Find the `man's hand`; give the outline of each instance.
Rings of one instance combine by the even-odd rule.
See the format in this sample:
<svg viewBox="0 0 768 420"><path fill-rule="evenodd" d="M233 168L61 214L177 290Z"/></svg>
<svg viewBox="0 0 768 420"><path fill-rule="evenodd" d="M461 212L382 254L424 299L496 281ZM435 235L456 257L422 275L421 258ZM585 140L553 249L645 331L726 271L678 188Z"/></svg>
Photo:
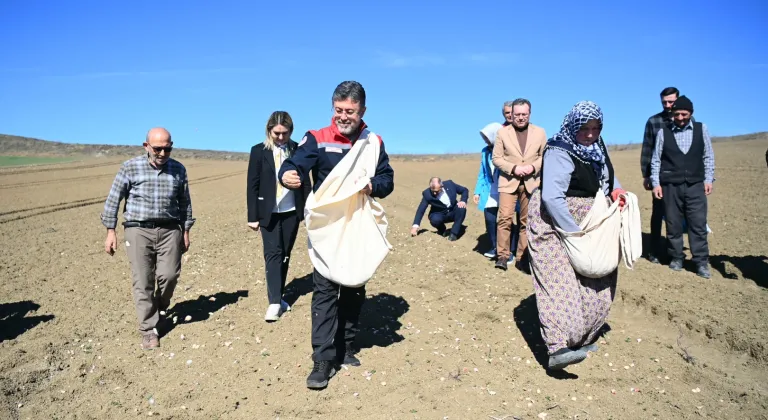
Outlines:
<svg viewBox="0 0 768 420"><path fill-rule="evenodd" d="M709 183L710 184L705 183L704 185L705 193L707 196L711 194L713 189L713 184Z"/></svg>
<svg viewBox="0 0 768 420"><path fill-rule="evenodd" d="M466 208L466 203L462 201L460 201L457 203L457 207L460 208Z"/></svg>
<svg viewBox="0 0 768 420"><path fill-rule="evenodd" d="M653 194L656 199L661 199L663 198L662 187L660 186L658 186L653 188Z"/></svg>
<svg viewBox="0 0 768 420"><path fill-rule="evenodd" d="M113 256L117 248L117 242L116 233L114 229L108 229L106 238L105 243L105 252L111 256Z"/></svg>
<svg viewBox="0 0 768 420"><path fill-rule="evenodd" d="M651 191L653 188L651 183L650 178L644 178L643 185L644 189L648 191Z"/></svg>
<svg viewBox="0 0 768 420"><path fill-rule="evenodd" d="M625 198L620 196L623 194L626 194L626 191L622 189L614 189L611 193L611 197L614 202L619 201L619 207L621 212L624 209L626 202Z"/></svg>
<svg viewBox="0 0 768 420"><path fill-rule="evenodd" d="M521 177L525 177L529 175L533 172L534 168L532 165L526 165L522 166L516 166L514 172L515 175Z"/></svg>
<svg viewBox="0 0 768 420"><path fill-rule="evenodd" d="M476 193L473 197L473 201L475 205L479 204L480 196L477 194Z"/></svg>
<svg viewBox="0 0 768 420"><path fill-rule="evenodd" d="M527 165L523 167L524 176L527 176L533 173L535 168L534 169L533 165Z"/></svg>
<svg viewBox="0 0 768 420"><path fill-rule="evenodd" d="M370 181L366 186L361 192L364 194L369 195L372 193L372 185Z"/></svg>
<svg viewBox="0 0 768 420"><path fill-rule="evenodd" d="M249 222L248 225L252 230L258 232L260 228L260 226L259 222Z"/></svg>
<svg viewBox="0 0 768 420"><path fill-rule="evenodd" d="M418 233L419 227L417 226L415 226L411 228L410 233L412 237L416 236Z"/></svg>
<svg viewBox="0 0 768 420"><path fill-rule="evenodd" d="M281 179L283 184L290 189L298 189L301 185L301 180L296 170L289 170L291 171L286 171L283 175Z"/></svg>
<svg viewBox="0 0 768 420"><path fill-rule="evenodd" d="M185 253L189 250L190 244L189 231L184 231L183 238L183 252L181 253Z"/></svg>

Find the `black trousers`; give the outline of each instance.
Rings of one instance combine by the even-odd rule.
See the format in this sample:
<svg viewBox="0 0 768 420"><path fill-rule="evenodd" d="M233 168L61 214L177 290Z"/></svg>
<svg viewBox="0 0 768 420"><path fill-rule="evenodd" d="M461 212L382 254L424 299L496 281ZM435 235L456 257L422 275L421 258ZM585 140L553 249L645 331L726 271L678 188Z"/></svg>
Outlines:
<svg viewBox="0 0 768 420"><path fill-rule="evenodd" d="M260 227L263 243L268 299L270 304L280 304L285 286L291 252L297 236L299 222L295 211L283 213L272 213L269 225Z"/></svg>
<svg viewBox="0 0 768 420"><path fill-rule="evenodd" d="M657 257L661 255L664 249L664 245L662 241L661 229L665 214L665 208L664 199L657 199L653 196L652 212L650 224L651 241L650 245L651 253Z"/></svg>
<svg viewBox="0 0 768 420"><path fill-rule="evenodd" d="M466 208L461 208L455 207L451 209L443 212L436 212L429 215L430 224L441 233L445 231L446 227L445 223L449 222L453 222L451 233L458 236L461 227L466 216Z"/></svg>
<svg viewBox="0 0 768 420"><path fill-rule="evenodd" d="M312 314L312 337L313 361L329 360L343 361L346 345L352 346L359 330L359 317L365 298L365 286L358 288L352 288L341 286L325 278L315 270L313 273L314 289L311 306Z"/></svg>
<svg viewBox="0 0 768 420"><path fill-rule="evenodd" d="M707 236L707 200L703 182L691 184L685 183L673 185L662 185L663 199L665 206L665 215L668 244L668 255L674 259L684 259L683 248L684 244L683 235L683 220L687 222L688 227L689 247L691 251L693 261L697 264L706 264L709 259L709 252Z"/></svg>

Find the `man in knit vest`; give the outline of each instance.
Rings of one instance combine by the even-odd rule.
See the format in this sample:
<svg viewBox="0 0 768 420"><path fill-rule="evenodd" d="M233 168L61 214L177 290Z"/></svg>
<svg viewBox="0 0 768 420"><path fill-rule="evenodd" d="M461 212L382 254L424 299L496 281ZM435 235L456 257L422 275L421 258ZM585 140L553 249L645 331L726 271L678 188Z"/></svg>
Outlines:
<svg viewBox="0 0 768 420"><path fill-rule="evenodd" d="M664 203L669 256L671 257L670 268L676 271L682 270L684 257L683 250L683 221L687 222L688 227L689 245L693 261L697 267L697 275L706 278L711 277L708 265L709 253L707 238L707 197L712 192L714 177L714 155L708 130L706 124L691 121L693 113L693 103L685 96L680 96L674 103L672 110L674 124L659 129L656 135L656 143L651 163L651 181L655 198L662 199Z"/></svg>
<svg viewBox="0 0 768 420"><path fill-rule="evenodd" d="M661 91L660 96L661 102L663 109L649 118L646 123L644 133L641 154L641 169L643 177L643 185L646 190L652 191L651 176L651 160L655 146L656 136L659 130L665 126L673 124L672 117L672 107L674 103L678 98L680 94L679 90L674 87L667 87ZM664 247L662 243L661 228L664 217L664 201L653 197L652 212L650 223L650 231L651 237L650 244L650 248L647 254L648 260L653 263L660 263L659 257L663 251Z"/></svg>

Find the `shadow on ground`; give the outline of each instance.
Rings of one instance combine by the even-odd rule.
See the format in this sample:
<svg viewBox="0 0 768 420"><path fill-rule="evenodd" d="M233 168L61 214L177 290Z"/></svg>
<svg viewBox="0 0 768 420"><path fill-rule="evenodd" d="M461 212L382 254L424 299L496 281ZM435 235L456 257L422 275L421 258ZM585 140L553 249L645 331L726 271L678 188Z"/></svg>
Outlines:
<svg viewBox="0 0 768 420"><path fill-rule="evenodd" d="M360 330L357 335L356 344L359 348L386 347L401 341L405 338L398 333L403 324L398 320L409 310L410 306L404 298L386 293L381 293L366 299L361 311L360 320Z"/></svg>
<svg viewBox="0 0 768 420"><path fill-rule="evenodd" d="M283 295L283 300L290 305L293 306L299 298L312 292L314 287L313 280L313 274L311 273L304 276L295 278L285 287Z"/></svg>
<svg viewBox="0 0 768 420"><path fill-rule="evenodd" d="M53 319L55 315L44 315L25 317L29 312L36 312L41 306L33 301L27 301L16 302L0 304L0 342L7 340L11 340L16 338L28 330L33 328L39 324Z"/></svg>
<svg viewBox="0 0 768 420"><path fill-rule="evenodd" d="M752 255L737 257L732 257L724 255L710 256L710 262L712 267L721 273L724 278L733 279L738 279L738 274L734 271L738 270L743 278L754 281L759 287L768 288L768 256L760 256Z"/></svg>
<svg viewBox="0 0 768 420"><path fill-rule="evenodd" d="M545 370L548 376L558 379L578 379L578 375L573 374L563 370L549 370L547 367L549 358L546 346L542 338L540 330L540 323L534 293L528 297L522 300L518 306L513 310L513 315L518 328L532 352L536 360ZM606 324L604 332L610 329Z"/></svg>
<svg viewBox="0 0 768 420"><path fill-rule="evenodd" d="M212 295L200 295L196 300L189 300L177 303L167 311L166 320L158 328L159 335L164 336L168 334L178 325L182 323L188 324L203 321L209 319L211 314L228 305L235 303L241 298L248 297L249 292L246 290L240 290L236 292L219 292ZM184 318L189 315L193 319L184 322ZM177 323L173 323L173 317L177 317Z"/></svg>

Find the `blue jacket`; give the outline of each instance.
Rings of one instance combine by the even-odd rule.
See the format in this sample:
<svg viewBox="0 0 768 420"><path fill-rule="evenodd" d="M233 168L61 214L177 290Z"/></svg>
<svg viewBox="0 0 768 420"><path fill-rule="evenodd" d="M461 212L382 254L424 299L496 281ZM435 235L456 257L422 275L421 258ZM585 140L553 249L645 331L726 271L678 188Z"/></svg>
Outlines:
<svg viewBox="0 0 768 420"><path fill-rule="evenodd" d="M430 215L437 212L447 212L453 210L456 206L458 202L457 195L461 195L461 201L466 203L468 198L468 189L450 180L445 180L443 183L443 187L450 200L450 206L446 207L442 201L433 195L429 187L422 192L422 199L420 204L417 209L416 214L413 225L420 225L427 208L430 205Z"/></svg>
<svg viewBox="0 0 768 420"><path fill-rule="evenodd" d="M485 146L481 152L481 161L476 184L474 190L474 194L480 196L478 207L482 212L485 208L486 203L491 191L491 186L493 182L494 173L496 170L492 163L492 156L493 148L490 146ZM490 169L494 167L494 171Z"/></svg>
<svg viewBox="0 0 768 420"><path fill-rule="evenodd" d="M317 190L327 176L349 151L354 143L338 131L336 125L332 122L330 126L317 130L308 131L298 145L294 155L290 158L284 161L279 171L278 178L282 185L282 176L287 171L296 170L302 180L308 180L311 172L314 183L313 192ZM377 198L386 198L394 189L394 172L389 163L389 159L382 140L380 144L380 155L375 174L371 179L372 191L371 196ZM361 122L360 131L367 129L365 123Z"/></svg>

